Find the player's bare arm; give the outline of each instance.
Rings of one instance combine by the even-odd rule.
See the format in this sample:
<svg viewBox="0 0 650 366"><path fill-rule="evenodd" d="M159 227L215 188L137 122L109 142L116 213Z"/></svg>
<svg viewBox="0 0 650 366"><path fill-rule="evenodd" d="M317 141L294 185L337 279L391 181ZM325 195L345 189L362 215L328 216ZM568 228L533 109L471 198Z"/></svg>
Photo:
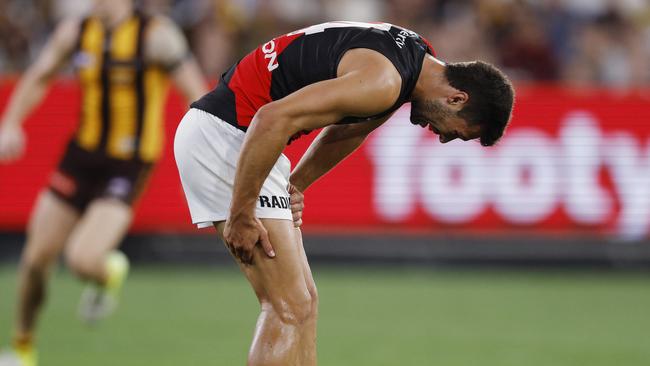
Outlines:
<svg viewBox="0 0 650 366"><path fill-rule="evenodd" d="M0 162L9 162L19 158L23 154L25 144L24 135L21 127L24 120L36 105L43 99L49 83L52 78L68 59L74 49L79 31L80 20L75 19L63 21L56 29L36 60L26 71L13 92L0 123Z"/></svg>
<svg viewBox="0 0 650 366"><path fill-rule="evenodd" d="M166 69L167 69L172 80L188 101L193 101L198 99L208 91L205 80L195 59L191 54L186 40L178 26L169 19L163 16L157 16L152 19L147 31L147 42L145 52L146 57L149 62L162 65Z"/></svg>
<svg viewBox="0 0 650 366"><path fill-rule="evenodd" d="M299 190L303 192L318 179L332 169L343 160L358 148L365 140L368 134L380 126L392 116L392 114L385 117L361 123L354 124L332 125L323 129L307 150L292 173L290 179L291 183Z"/></svg>
<svg viewBox="0 0 650 366"><path fill-rule="evenodd" d="M358 148L370 133L389 119L391 115L366 122L354 124L332 125L325 127L309 147L290 176L291 209L295 228L302 225L302 212L304 208L304 191L319 178L324 175Z"/></svg>
<svg viewBox="0 0 650 366"><path fill-rule="evenodd" d="M254 216L254 209L261 186L280 155L290 137L301 131L308 131L334 124L347 116L365 117L383 112L394 104L399 95L401 82L400 75L388 59L374 51L363 49L356 49L347 52L341 60L338 69L338 77L312 84L284 98L266 105L257 112L246 135L238 161L234 184L230 215L225 227L224 238L233 253L244 263L251 263L253 249L259 241L268 256L273 257L274 253L266 232L260 221Z"/></svg>

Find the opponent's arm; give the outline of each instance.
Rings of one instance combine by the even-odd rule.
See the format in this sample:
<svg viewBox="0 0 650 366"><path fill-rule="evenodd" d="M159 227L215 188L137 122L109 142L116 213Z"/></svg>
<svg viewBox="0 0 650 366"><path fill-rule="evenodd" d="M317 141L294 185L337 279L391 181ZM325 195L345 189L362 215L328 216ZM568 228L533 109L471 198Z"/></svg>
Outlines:
<svg viewBox="0 0 650 366"><path fill-rule="evenodd" d="M148 61L162 65L168 72L175 84L189 102L199 99L208 91L207 84L195 59L190 52L187 42L179 27L169 19L161 16L156 16L153 20L147 31L147 44L145 52Z"/></svg>
<svg viewBox="0 0 650 366"><path fill-rule="evenodd" d="M24 149L24 136L21 126L26 116L42 101L48 86L49 82L69 57L74 49L79 32L80 20L68 20L61 23L57 28L34 63L28 68L14 90L1 120L0 129L0 161L11 161L19 158Z"/></svg>
<svg viewBox="0 0 650 366"><path fill-rule="evenodd" d="M339 65L339 77L310 85L299 90L286 97L260 108L250 125L243 143L237 166L229 219L226 223L224 237L234 253L245 263L250 263L254 246L259 240L269 256L274 255L265 230L258 219L254 215L254 208L263 183L285 146L290 137L300 131L311 130L334 124L347 116L368 116L380 113L391 107L399 95L401 83L400 77L393 65L385 57L374 51L360 49L350 51L344 56Z"/></svg>
<svg viewBox="0 0 650 366"><path fill-rule="evenodd" d="M332 125L325 128L322 131L312 143L300 160L298 164L291 174L290 181L293 186L300 191L303 192L314 182L333 168L358 148L366 138L368 134L388 120L391 116L387 116L379 119L361 123L341 125Z"/></svg>
<svg viewBox="0 0 650 366"><path fill-rule="evenodd" d="M190 56L185 58L180 65L175 68L171 74L171 76L175 84L190 103L199 99L208 92L207 84L197 63L194 57Z"/></svg>

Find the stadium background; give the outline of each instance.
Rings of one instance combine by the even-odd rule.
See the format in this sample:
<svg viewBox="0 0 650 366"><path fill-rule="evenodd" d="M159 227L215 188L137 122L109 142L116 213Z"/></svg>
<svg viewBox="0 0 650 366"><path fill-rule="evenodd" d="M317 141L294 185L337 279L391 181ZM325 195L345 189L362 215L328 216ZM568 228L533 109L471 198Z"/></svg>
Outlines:
<svg viewBox="0 0 650 366"><path fill-rule="evenodd" d="M306 193L305 242L321 295L320 360L322 365L578 365L650 365L650 276L650 107L650 6L645 0L300 0L141 0L147 11L167 13L181 25L207 77L214 81L222 70L262 41L303 26L329 20L386 21L408 27L428 38L443 61L482 59L500 65L515 82L518 97L511 129L498 147L485 149L474 143L453 142L442 147L434 137L408 123L408 106L369 138L363 147ZM168 143L167 152L140 204L133 231L122 247L135 264L123 307L113 320L89 330L73 320L80 287L63 267L55 273L48 309L41 320L41 357L51 365L113 365L242 364L257 310L253 296L215 236L192 229ZM25 123L29 138L26 157L17 164L0 166L0 344L8 343L14 302L14 272L23 239L24 227L37 192L44 185L76 123L79 90L69 70L55 82L46 100ZM36 54L60 17L82 13L90 2L82 0L48 1L0 0L0 109L4 107L16 79ZM169 138L186 107L185 102L172 91L165 116ZM292 144L286 152L294 164L315 133Z"/></svg>

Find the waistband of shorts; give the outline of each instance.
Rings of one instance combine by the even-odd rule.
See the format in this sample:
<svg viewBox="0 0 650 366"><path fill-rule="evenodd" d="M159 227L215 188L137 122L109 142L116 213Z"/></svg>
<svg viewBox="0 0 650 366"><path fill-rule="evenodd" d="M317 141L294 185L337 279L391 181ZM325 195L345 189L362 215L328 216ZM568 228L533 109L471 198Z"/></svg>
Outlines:
<svg viewBox="0 0 650 366"><path fill-rule="evenodd" d="M247 127L243 127L238 125L236 122L232 122L224 119L212 113L201 108L195 106L191 106L190 110L195 110L207 114L213 118L221 122L222 123L229 125L236 129L245 133L246 133L247 129Z"/></svg>
<svg viewBox="0 0 650 366"><path fill-rule="evenodd" d="M246 131L231 123L209 112L199 108L191 107L190 111L194 110L201 113L205 113L218 123L220 123L228 128L233 132L242 133L240 132L246 133ZM291 168L291 162L289 158L285 154L281 153L279 158L286 161Z"/></svg>

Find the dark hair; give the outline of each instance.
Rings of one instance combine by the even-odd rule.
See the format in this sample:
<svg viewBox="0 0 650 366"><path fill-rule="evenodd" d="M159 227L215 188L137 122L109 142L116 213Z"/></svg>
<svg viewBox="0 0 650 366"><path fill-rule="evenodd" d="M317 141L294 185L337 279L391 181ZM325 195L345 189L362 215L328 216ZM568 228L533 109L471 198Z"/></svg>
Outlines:
<svg viewBox="0 0 650 366"><path fill-rule="evenodd" d="M481 129L480 143L484 146L492 146L501 138L510 120L514 99L514 90L512 84L505 74L492 65L481 61L472 62L448 63L445 68L445 77L451 86L468 94L469 99L466 105L458 112L458 116L464 119L471 124L481 124Z"/></svg>

